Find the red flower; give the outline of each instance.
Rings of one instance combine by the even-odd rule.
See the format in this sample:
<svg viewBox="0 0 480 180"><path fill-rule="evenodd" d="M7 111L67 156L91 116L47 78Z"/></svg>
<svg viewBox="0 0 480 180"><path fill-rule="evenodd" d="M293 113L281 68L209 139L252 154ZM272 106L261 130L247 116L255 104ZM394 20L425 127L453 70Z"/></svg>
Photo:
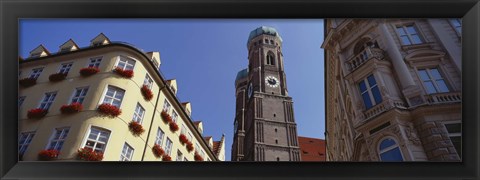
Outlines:
<svg viewBox="0 0 480 180"><path fill-rule="evenodd" d="M164 153L164 150L157 144L155 144L152 148L153 153L156 158L160 158Z"/></svg>
<svg viewBox="0 0 480 180"><path fill-rule="evenodd" d="M188 142L186 147L189 153L190 152L194 150L193 144L190 142Z"/></svg>
<svg viewBox="0 0 480 180"><path fill-rule="evenodd" d="M144 97L145 100L149 101L153 98L153 94L151 90L145 85L143 85L141 89L141 92Z"/></svg>
<svg viewBox="0 0 480 180"><path fill-rule="evenodd" d="M94 151L90 148L84 147L86 148L83 148L79 149L77 155L77 159L87 161L101 161L103 158L103 153Z"/></svg>
<svg viewBox="0 0 480 180"><path fill-rule="evenodd" d="M114 72L123 77L128 78L132 78L134 74L133 70L123 70L122 68L116 67L114 70Z"/></svg>
<svg viewBox="0 0 480 180"><path fill-rule="evenodd" d="M162 118L165 123L173 122L172 118L171 117L166 111L162 111L161 114Z"/></svg>
<svg viewBox="0 0 480 180"><path fill-rule="evenodd" d="M99 72L99 69L96 67L88 67L80 69L79 73L83 76L85 77L90 76Z"/></svg>
<svg viewBox="0 0 480 180"><path fill-rule="evenodd" d="M69 105L63 105L60 109L61 113L66 114L70 114L78 112L82 110L83 109L83 105L79 103L75 102L76 103L72 103Z"/></svg>
<svg viewBox="0 0 480 180"><path fill-rule="evenodd" d="M36 80L38 79L35 78L26 78L19 80L19 84L24 87L28 87L32 86L36 84Z"/></svg>
<svg viewBox="0 0 480 180"><path fill-rule="evenodd" d="M49 76L49 80L52 82L57 82L65 79L67 75L67 73L62 73L58 72L60 73L56 73Z"/></svg>
<svg viewBox="0 0 480 180"><path fill-rule="evenodd" d="M54 159L58 157L59 153L59 151L52 149L48 149L50 150L44 150L40 151L38 155L38 159L42 161L49 161Z"/></svg>
<svg viewBox="0 0 480 180"><path fill-rule="evenodd" d="M194 157L195 161L203 161L203 159L196 151Z"/></svg>
<svg viewBox="0 0 480 180"><path fill-rule="evenodd" d="M129 128L132 133L136 136L138 136L142 134L145 130L143 129L142 125L135 121L131 121L129 124Z"/></svg>
<svg viewBox="0 0 480 180"><path fill-rule="evenodd" d="M32 109L28 111L27 116L30 119L34 118L39 119L45 116L48 112L47 110L40 108L35 108L37 109Z"/></svg>
<svg viewBox="0 0 480 180"><path fill-rule="evenodd" d="M113 105L104 103L100 105L97 110L101 113L107 116L114 117L116 117L120 115L121 113L121 109Z"/></svg>
<svg viewBox="0 0 480 180"><path fill-rule="evenodd" d="M179 129L178 125L174 122L170 122L169 126L171 131L175 132Z"/></svg>
<svg viewBox="0 0 480 180"><path fill-rule="evenodd" d="M184 134L180 134L179 139L182 144L185 144L189 142L189 141L185 135Z"/></svg>
<svg viewBox="0 0 480 180"><path fill-rule="evenodd" d="M170 156L165 154L166 155L163 155L162 161L171 161L171 157Z"/></svg>

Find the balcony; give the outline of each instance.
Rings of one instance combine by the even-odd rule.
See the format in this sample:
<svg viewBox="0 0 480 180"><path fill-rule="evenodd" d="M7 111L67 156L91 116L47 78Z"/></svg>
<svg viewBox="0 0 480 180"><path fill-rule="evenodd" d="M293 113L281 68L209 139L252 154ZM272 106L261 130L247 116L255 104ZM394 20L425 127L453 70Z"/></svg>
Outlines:
<svg viewBox="0 0 480 180"><path fill-rule="evenodd" d="M346 63L347 68L349 72L352 72L368 61L373 58L380 60L384 59L384 52L382 49L376 48L367 48L348 60Z"/></svg>
<svg viewBox="0 0 480 180"><path fill-rule="evenodd" d="M440 93L425 95L425 98L428 104L436 104L453 103L458 103L462 101L462 99L461 92L449 92L447 93Z"/></svg>
<svg viewBox="0 0 480 180"><path fill-rule="evenodd" d="M403 101L399 100L395 100L387 99L389 100L385 100L381 103L376 105L369 109L364 111L364 116L365 120L367 120L376 116L391 109L395 108L402 109L406 109L408 108L406 104Z"/></svg>

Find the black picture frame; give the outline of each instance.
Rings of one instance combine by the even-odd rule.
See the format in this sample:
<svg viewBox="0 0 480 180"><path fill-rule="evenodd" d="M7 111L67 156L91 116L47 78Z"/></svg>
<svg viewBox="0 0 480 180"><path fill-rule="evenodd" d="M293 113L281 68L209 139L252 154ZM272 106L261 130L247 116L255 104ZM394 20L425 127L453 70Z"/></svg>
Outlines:
<svg viewBox="0 0 480 180"><path fill-rule="evenodd" d="M325 0L321 1L307 0L296 1L262 0L257 1L251 0L229 1L207 0L198 1L186 0L154 1L146 0L138 2L133 0L125 1L87 0L83 1L73 0L41 0L37 1L25 0L0 0L0 41L1 45L0 52L0 101L0 136L0 178L5 179L87 179L109 178L114 179L168 179L173 178L184 179L350 179L480 179L479 166L480 143L479 136L479 94L480 26L480 4L478 0L399 0L395 1L373 0ZM18 36L19 18L292 18L335 18L463 18L462 46L463 60L462 74L463 96L463 161L454 163L432 162L381 163L369 162L211 162L196 163L192 162L159 163L145 162L18 162L17 149L18 125L17 121L18 69Z"/></svg>

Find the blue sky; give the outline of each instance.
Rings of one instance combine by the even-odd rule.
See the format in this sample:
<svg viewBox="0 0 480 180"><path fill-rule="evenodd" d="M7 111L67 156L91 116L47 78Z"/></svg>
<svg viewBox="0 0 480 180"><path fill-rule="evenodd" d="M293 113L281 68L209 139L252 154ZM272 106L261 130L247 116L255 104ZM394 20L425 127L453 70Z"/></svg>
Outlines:
<svg viewBox="0 0 480 180"><path fill-rule="evenodd" d="M320 47L323 40L323 20L319 19L300 20L296 19L287 20L269 19L137 19L45 19L21 19L20 24L20 46L19 52L22 57L28 57L29 52L42 43L51 52L57 52L60 45L71 38L81 47L88 46L90 40L102 32L112 41L121 41L130 43L145 51L159 51L161 58L161 70L167 79L177 79L178 87L178 96L181 101L188 101L192 103L192 116L194 120L202 120L204 124L204 136L213 136L217 141L224 132L226 138L226 159L230 160L233 131L233 124L235 108L235 92L234 81L238 71L248 66L246 42L251 31L261 26L270 26L276 28L283 40L284 63L289 93L294 102L294 113L297 124L298 135L324 139L325 121L324 94L324 62L323 51Z"/></svg>

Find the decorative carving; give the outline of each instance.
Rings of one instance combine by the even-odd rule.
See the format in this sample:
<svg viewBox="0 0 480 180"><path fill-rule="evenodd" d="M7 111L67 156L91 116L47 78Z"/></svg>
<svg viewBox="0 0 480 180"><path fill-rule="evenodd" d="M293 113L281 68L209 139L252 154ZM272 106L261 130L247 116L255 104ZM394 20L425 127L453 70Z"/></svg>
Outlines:
<svg viewBox="0 0 480 180"><path fill-rule="evenodd" d="M413 123L409 123L408 126L405 127L405 132L408 140L409 140L415 145L419 145L421 143L419 138L413 125Z"/></svg>
<svg viewBox="0 0 480 180"><path fill-rule="evenodd" d="M385 86L380 86L380 89L383 96L385 96L389 95L387 90Z"/></svg>

